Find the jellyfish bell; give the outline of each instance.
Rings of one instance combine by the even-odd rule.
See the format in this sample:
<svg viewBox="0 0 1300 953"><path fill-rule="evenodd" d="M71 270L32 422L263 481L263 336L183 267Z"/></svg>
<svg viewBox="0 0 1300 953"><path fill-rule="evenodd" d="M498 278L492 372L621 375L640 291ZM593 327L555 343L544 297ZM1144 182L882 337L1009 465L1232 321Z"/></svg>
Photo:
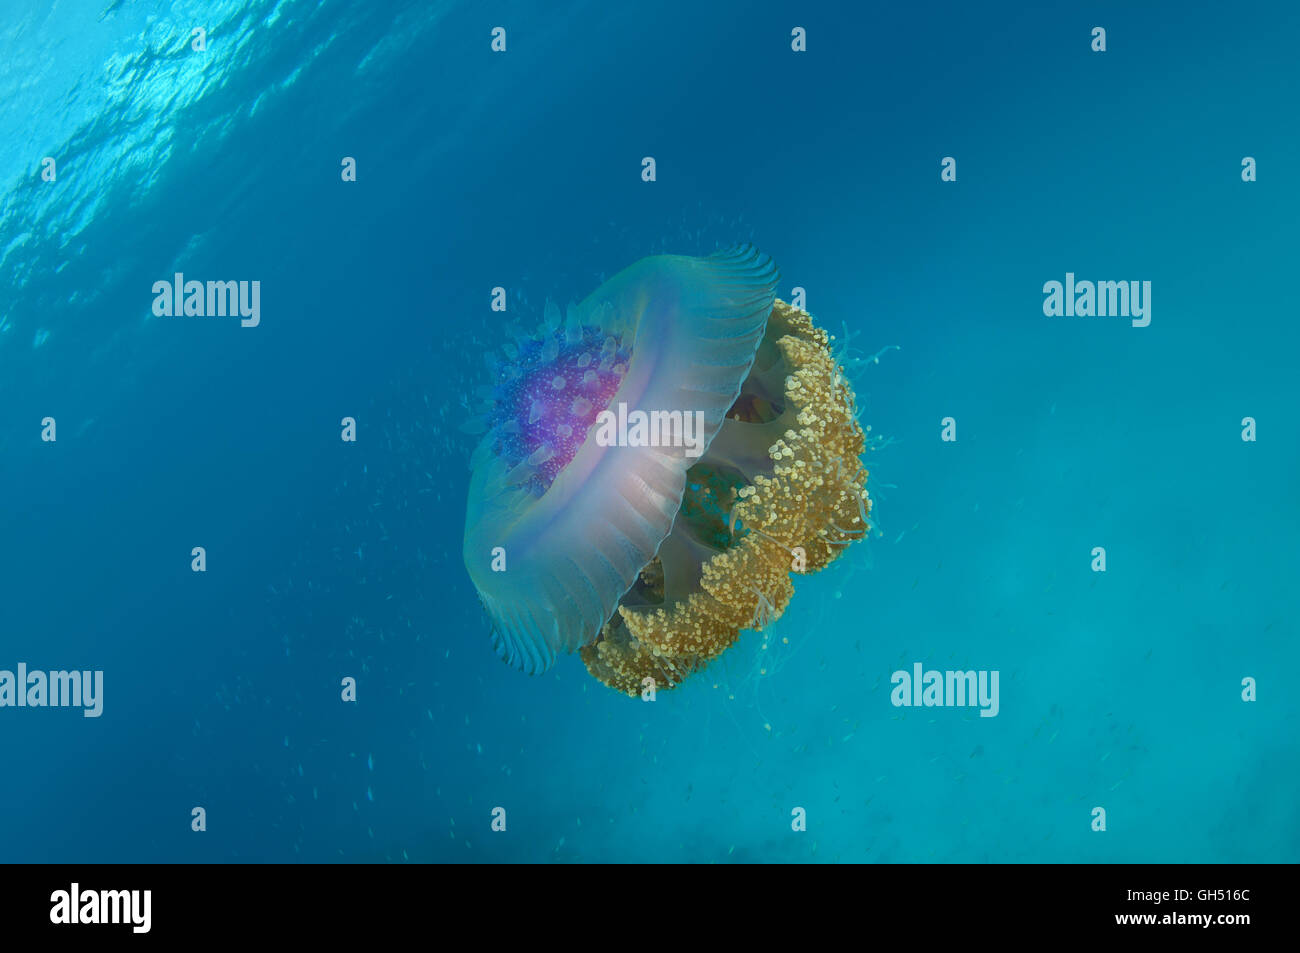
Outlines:
<svg viewBox="0 0 1300 953"><path fill-rule="evenodd" d="M572 652L593 640L670 531L681 502L689 460L682 446L607 446L587 435L599 412L614 404L663 412L702 413L703 446L708 445L738 393L765 329L779 275L769 259L748 248L703 258L660 256L644 259L605 282L579 305L571 306L561 328L551 307L539 337L515 345L518 356L495 389L484 422L488 429L473 457L464 546L466 566L490 617L499 654L528 673L546 670L560 652ZM505 571L493 571L490 558L497 547L505 551Z"/></svg>
<svg viewBox="0 0 1300 953"><path fill-rule="evenodd" d="M591 675L622 692L638 695L647 679L670 688L723 652L745 628L762 628L781 614L793 591L790 574L821 569L866 531L870 504L852 393L828 349L828 338L805 313L775 300L778 273L770 259L747 246L701 258L659 256L643 259L607 281L563 316L548 302L540 332L504 343L505 361L490 363L496 376L470 429L485 432L473 456L464 542L465 563L490 618L496 650L506 661L532 674L546 670L561 652L579 651ZM615 407L621 423L638 412L662 421L695 421L698 434L684 440L597 440Z"/></svg>

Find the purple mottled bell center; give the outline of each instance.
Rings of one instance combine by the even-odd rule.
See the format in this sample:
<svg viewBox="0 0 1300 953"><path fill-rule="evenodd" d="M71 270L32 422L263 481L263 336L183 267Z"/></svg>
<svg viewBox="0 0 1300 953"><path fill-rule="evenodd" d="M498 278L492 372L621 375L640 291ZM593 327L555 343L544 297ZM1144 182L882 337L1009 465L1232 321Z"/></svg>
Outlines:
<svg viewBox="0 0 1300 953"><path fill-rule="evenodd" d="M567 344L564 332L556 332L540 342L532 338L520 344L516 378L502 381L497 386L497 423L517 425L503 428L498 454L513 465L529 460L536 471L528 482L535 491L544 491L574 458L600 412L608 408L626 373L631 350L622 347L619 340L594 327L583 327L580 341Z"/></svg>

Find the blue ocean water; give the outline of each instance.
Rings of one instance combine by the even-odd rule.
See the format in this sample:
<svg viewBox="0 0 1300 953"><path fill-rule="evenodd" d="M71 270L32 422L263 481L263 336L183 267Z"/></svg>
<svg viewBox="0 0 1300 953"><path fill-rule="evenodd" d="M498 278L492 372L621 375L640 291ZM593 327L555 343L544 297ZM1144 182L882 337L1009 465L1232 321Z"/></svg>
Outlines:
<svg viewBox="0 0 1300 953"><path fill-rule="evenodd" d="M0 859L11 861L1122 861L1295 861L1299 855L1296 576L1300 513L1295 300L1300 12L1293 4L955 4L884 8L774 3L147 2L143 0L11 0L0 16L0 667L103 670L103 712L0 707ZM752 632L708 671L648 704L609 692L572 657L534 678L499 663L461 557L472 391L487 375L480 355L505 335L490 289L508 288L510 317L532 327L548 297L564 303L649 253L702 254L752 241L781 265L783 298L803 286L809 310L862 358L895 346L853 372L864 419L887 444L868 458L879 535L806 580L766 641ZM261 321L154 317L151 285L175 274L261 281ZM891 705L891 674L913 666L1000 671L1000 713ZM1149 279L1152 321L1043 315L1044 282ZM942 157L957 159L957 181L940 181ZM357 679L357 702L340 701L342 678ZM356 418L357 442L339 440L343 417ZM1242 182L1242 157L1257 159L1258 181ZM190 571L194 546L206 548L207 572ZM1106 52L1090 49L1092 27L1107 29ZM806 28L807 51L791 51L792 28ZM357 182L341 179L342 157L356 158Z"/></svg>

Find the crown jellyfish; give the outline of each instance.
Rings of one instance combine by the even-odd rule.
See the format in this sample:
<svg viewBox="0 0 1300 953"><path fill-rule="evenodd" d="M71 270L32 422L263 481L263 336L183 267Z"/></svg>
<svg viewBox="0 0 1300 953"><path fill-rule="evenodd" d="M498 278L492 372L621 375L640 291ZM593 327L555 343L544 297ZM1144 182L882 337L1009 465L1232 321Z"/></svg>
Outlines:
<svg viewBox="0 0 1300 953"><path fill-rule="evenodd" d="M579 652L590 674L615 689L636 697L646 676L668 689L707 665L748 629L763 629L782 614L793 593L792 574L821 570L868 531L870 510L862 433L848 380L829 350L829 336L804 312L774 298L779 275L771 259L745 245L702 258L660 255L640 260L606 282L562 318L550 302L539 333L503 344L506 361L489 361L495 382L466 429L484 434L472 457L464 543L465 564L491 620L495 648L507 662L531 674L545 671L561 652ZM619 406L700 414L703 453L692 457L683 446L604 446L592 428L601 412ZM497 546L508 551L508 572L492 572L490 555Z"/></svg>

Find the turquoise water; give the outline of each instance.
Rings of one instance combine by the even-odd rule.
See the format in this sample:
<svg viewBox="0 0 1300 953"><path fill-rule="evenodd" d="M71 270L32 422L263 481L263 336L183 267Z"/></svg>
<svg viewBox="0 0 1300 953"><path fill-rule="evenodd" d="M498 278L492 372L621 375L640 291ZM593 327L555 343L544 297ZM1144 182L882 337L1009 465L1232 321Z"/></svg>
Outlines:
<svg viewBox="0 0 1300 953"><path fill-rule="evenodd" d="M1300 536L1295 311L1300 13L1289 3L1134 10L1122 3L871 11L773 4L536 4L11 2L0 19L0 667L103 670L103 714L0 707L1 859L29 861L1296 861L1296 539ZM566 302L648 253L704 254L744 240L772 255L820 322L870 361L853 369L864 418L889 443L869 458L879 535L807 580L766 642L751 632L715 668L647 705L595 684L574 657L531 679L497 662L460 554L471 438L461 433L486 350L503 338L490 289L508 288L510 317L532 327L547 297ZM891 706L891 674L914 665L1000 672L999 713ZM261 321L154 317L152 285L175 274L261 282ZM1044 316L1043 284L1081 279L1151 281L1150 320ZM1107 52L1089 50L1092 26L1107 28ZM207 572L190 572L192 547L206 547ZM344 416L357 419L356 444L338 439ZM507 28L507 52L490 51L492 27ZM790 51L792 27L807 28L807 52ZM940 181L942 157L957 158L957 182ZM1242 157L1257 159L1258 182L1241 181ZM641 181L642 157L656 157L657 182ZM341 181L342 157L357 159L357 182ZM339 701L346 676L357 679L357 703ZM507 831L490 830L492 808L506 808ZM189 48L194 26L207 29L207 51ZM57 420L57 442L41 441L43 418ZM190 830L193 807L206 809L207 831Z"/></svg>

